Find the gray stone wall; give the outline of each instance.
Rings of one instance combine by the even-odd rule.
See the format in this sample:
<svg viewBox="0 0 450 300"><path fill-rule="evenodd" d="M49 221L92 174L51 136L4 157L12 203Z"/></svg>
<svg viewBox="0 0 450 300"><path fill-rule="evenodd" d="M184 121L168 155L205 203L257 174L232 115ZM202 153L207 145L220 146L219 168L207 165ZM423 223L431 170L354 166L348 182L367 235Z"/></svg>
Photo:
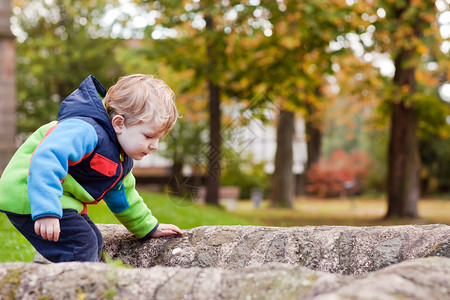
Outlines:
<svg viewBox="0 0 450 300"><path fill-rule="evenodd" d="M140 241L119 225L99 225L105 239L105 253L111 257L121 259L107 263L82 263L76 262L52 264L25 263L21 262L0 264L0 299L89 299L146 300L151 299L172 300L235 300L239 299L278 300L347 300L351 299L366 300L439 300L450 299L450 225L356 227L338 226L300 227L208 226L186 230L183 236L170 237ZM136 268L125 267L126 263Z"/></svg>
<svg viewBox="0 0 450 300"><path fill-rule="evenodd" d="M121 225L99 225L99 229L102 231L105 243L104 252L114 259L120 259L126 264L135 267L148 268L156 266L192 268L197 267L206 268L210 267L233 270L262 265L275 262L304 267L314 270L344 275L361 275L409 260L433 256L441 256L450 258L450 226L435 224L430 225L379 226L371 227L327 226L283 227L236 226L206 226L185 230L183 236L179 236L139 241Z"/></svg>
<svg viewBox="0 0 450 300"><path fill-rule="evenodd" d="M16 128L16 50L15 38L10 29L11 5L11 1L7 0L0 0L0 175L4 169L16 148L15 142Z"/></svg>

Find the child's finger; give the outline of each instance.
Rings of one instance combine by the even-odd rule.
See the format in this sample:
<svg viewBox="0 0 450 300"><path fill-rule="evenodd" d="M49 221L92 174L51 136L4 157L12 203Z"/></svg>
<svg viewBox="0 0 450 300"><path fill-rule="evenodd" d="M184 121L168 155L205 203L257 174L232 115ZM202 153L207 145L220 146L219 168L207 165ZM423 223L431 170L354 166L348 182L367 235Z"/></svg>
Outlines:
<svg viewBox="0 0 450 300"><path fill-rule="evenodd" d="M42 224L40 230L41 235L43 239L47 239L47 231L45 226L43 225L45 224Z"/></svg>
<svg viewBox="0 0 450 300"><path fill-rule="evenodd" d="M172 229L169 229L165 230L165 235L177 235L177 234L181 235L184 234L180 231L179 231Z"/></svg>
<svg viewBox="0 0 450 300"><path fill-rule="evenodd" d="M183 232L178 228L172 230L174 234L175 234L183 235Z"/></svg>
<svg viewBox="0 0 450 300"><path fill-rule="evenodd" d="M53 227L51 226L47 226L46 236L48 237L46 237L49 241L53 240Z"/></svg>
<svg viewBox="0 0 450 300"><path fill-rule="evenodd" d="M40 226L39 222L35 222L34 226L35 232L37 235L40 235Z"/></svg>
<svg viewBox="0 0 450 300"><path fill-rule="evenodd" d="M170 229L171 229L171 230L174 234L178 234L182 235L183 233L177 226L173 225L172 225Z"/></svg>
<svg viewBox="0 0 450 300"><path fill-rule="evenodd" d="M53 239L55 242L58 241L60 233L60 231L59 224L56 224L54 228L54 232Z"/></svg>

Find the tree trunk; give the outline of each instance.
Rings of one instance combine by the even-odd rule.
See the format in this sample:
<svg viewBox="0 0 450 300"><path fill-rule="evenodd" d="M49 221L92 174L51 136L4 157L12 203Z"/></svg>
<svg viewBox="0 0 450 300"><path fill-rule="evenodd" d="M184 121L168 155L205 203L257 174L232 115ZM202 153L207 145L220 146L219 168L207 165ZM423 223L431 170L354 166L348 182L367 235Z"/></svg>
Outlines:
<svg viewBox="0 0 450 300"><path fill-rule="evenodd" d="M220 87L211 79L208 80L209 96L210 130L210 138L208 158L208 163L206 183L206 203L215 205L219 204L220 169L221 149L221 136L220 138L221 130L220 93ZM216 61L213 53L214 41L207 39L207 50L209 61L208 71L211 77L216 67ZM214 30L213 18L210 16L205 16L206 24L206 28L210 31Z"/></svg>
<svg viewBox="0 0 450 300"><path fill-rule="evenodd" d="M319 161L321 157L322 141L322 133L315 122L308 121L305 123L305 127L307 136L307 156L306 170L309 170L311 166Z"/></svg>
<svg viewBox="0 0 450 300"><path fill-rule="evenodd" d="M277 129L277 147L275 159L275 169L271 181L271 194L272 206L285 207L293 208L293 204L294 180L292 171L293 159L293 139L295 132L295 114L289 111L281 110L280 112Z"/></svg>
<svg viewBox="0 0 450 300"><path fill-rule="evenodd" d="M419 179L420 161L417 131L418 123L412 100L408 100L403 97L398 101L393 101L392 107L391 126L391 131L388 156L388 209L386 217L418 217L418 212L417 208L420 192ZM395 64L396 70L394 78L395 85L399 88L408 87L407 97L411 98L415 91L416 87L416 80L414 75L415 67L404 68L405 63L408 62L412 54L412 50L408 51L402 51L395 60Z"/></svg>
<svg viewBox="0 0 450 300"><path fill-rule="evenodd" d="M304 171L300 176L297 176L296 185L296 195L304 194L305 188L307 181L306 175L311 166L319 161L321 157L322 145L322 133L320 129L320 122L316 116L317 109L313 104L307 103L306 105L307 115L305 119L306 145L307 143L307 159ZM317 93L318 96L318 90Z"/></svg>
<svg viewBox="0 0 450 300"><path fill-rule="evenodd" d="M321 120L317 115L317 109L314 104L307 100L305 106L306 110L305 125L306 140L307 150L307 158L303 173L296 176L296 182L295 195L301 195L305 193L305 186L307 183L307 179L306 175L311 166L319 161L321 157L322 147L322 141ZM320 91L320 87L315 89L315 95L319 98L321 95Z"/></svg>
<svg viewBox="0 0 450 300"><path fill-rule="evenodd" d="M220 170L221 149L220 128L220 90L218 86L211 82L209 82L210 98L210 145L208 157L208 170L206 184L207 190L206 199L206 203L211 204L218 205L219 203Z"/></svg>

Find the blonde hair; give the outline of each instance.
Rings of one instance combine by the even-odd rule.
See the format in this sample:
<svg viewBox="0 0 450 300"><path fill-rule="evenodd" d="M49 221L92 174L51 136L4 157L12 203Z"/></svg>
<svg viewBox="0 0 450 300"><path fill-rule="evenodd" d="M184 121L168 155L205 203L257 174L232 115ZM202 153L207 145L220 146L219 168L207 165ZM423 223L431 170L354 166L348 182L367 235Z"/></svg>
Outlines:
<svg viewBox="0 0 450 300"><path fill-rule="evenodd" d="M166 134L173 128L178 117L178 112L174 102L175 94L164 81L152 75L136 74L120 77L116 84L109 89L103 101L107 112L111 119L116 115L122 115L125 120L125 126L131 126L139 124L143 122L154 121L162 136Z"/></svg>

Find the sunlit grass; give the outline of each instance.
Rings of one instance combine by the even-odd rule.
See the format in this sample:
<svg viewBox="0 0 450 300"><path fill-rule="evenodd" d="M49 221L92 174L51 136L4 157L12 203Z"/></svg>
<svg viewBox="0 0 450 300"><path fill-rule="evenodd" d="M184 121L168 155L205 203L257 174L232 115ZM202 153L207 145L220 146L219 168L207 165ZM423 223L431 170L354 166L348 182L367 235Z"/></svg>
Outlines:
<svg viewBox="0 0 450 300"><path fill-rule="evenodd" d="M170 196L167 194L158 194L141 191L140 193L147 205L151 210L153 215L156 216L160 223L169 223L174 224L183 229L187 229L205 225L250 225L251 223L246 219L235 215L219 207L205 206L200 206L188 201L184 201L178 198ZM95 223L106 223L104 224L114 223L118 224L117 220L111 212L107 208L103 201L99 205L89 206L89 215Z"/></svg>
<svg viewBox="0 0 450 300"><path fill-rule="evenodd" d="M450 225L450 199L424 199L420 201L418 206L420 219L394 219L386 220L384 219L387 209L387 203L384 199L362 198L340 198L326 199L306 197L297 198L293 209L287 209L271 208L268 200L263 202L260 209L255 209L250 201L240 201L235 214L242 217L247 218L254 222L260 222L272 226L300 226L311 225L315 226L326 225L372 226L379 225L424 224L437 223Z"/></svg>
<svg viewBox="0 0 450 300"><path fill-rule="evenodd" d="M5 214L0 213L0 238L1 242L0 253L0 262L21 261L32 261L34 254L34 250L27 240L17 231L9 221Z"/></svg>

